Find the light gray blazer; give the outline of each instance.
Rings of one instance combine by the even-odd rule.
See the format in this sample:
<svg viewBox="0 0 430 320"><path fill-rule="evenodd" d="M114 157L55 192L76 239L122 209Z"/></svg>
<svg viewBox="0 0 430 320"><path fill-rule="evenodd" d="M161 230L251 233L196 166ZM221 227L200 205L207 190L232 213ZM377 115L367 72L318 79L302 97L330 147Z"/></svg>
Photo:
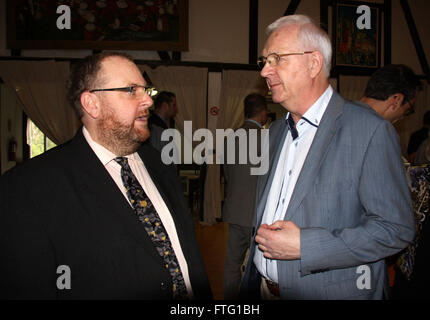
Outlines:
<svg viewBox="0 0 430 320"><path fill-rule="evenodd" d="M278 273L281 299L381 299L387 286L387 276L384 258L394 254L407 246L414 236L414 224L412 206L402 162L398 136L393 126L372 110L346 101L334 92L323 117L298 179L287 210L284 219L292 221L300 227L301 259L289 261L278 260ZM257 297L261 279L253 262L255 247L255 232L260 224L283 143L288 131L284 118L274 123L270 129L270 171L258 179L256 212L250 254L241 288L242 297ZM368 265L366 274L370 274L370 289L360 289L356 284L364 279L360 265Z"/></svg>

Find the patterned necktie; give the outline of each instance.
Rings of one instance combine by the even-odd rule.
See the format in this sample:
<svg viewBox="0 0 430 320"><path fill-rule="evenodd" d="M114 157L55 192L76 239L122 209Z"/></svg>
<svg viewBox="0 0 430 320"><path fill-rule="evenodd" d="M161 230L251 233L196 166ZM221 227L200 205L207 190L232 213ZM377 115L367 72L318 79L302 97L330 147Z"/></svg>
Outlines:
<svg viewBox="0 0 430 320"><path fill-rule="evenodd" d="M155 208L149 198L144 191L130 167L128 163L128 159L123 157L118 157L114 159L121 167L121 177L128 197L137 215L139 220L143 225L159 254L163 260L165 268L169 270L173 284L173 297L178 300L187 298L187 291L181 270L176 256L167 233L159 217Z"/></svg>

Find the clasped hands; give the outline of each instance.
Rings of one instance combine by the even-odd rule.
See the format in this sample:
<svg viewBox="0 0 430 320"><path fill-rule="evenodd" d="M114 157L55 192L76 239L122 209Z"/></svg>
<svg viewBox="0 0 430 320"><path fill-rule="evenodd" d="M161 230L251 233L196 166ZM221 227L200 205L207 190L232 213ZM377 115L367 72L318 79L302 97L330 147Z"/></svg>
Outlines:
<svg viewBox="0 0 430 320"><path fill-rule="evenodd" d="M283 260L291 260L300 259L300 228L291 221L277 221L271 225L263 224L258 228L256 237L255 238L259 248L264 254L264 258Z"/></svg>

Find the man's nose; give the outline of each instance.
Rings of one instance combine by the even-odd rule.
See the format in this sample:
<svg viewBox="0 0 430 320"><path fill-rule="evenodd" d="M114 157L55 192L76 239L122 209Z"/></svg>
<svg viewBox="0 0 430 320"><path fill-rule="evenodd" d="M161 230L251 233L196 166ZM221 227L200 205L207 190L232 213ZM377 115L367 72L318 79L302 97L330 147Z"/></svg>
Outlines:
<svg viewBox="0 0 430 320"><path fill-rule="evenodd" d="M147 108L151 107L153 105L153 101L149 94L145 91L143 91L142 94L139 94L139 102L141 102Z"/></svg>
<svg viewBox="0 0 430 320"><path fill-rule="evenodd" d="M272 71L272 69L269 64L269 63L266 62L260 72L260 74L263 78L267 77L268 74L269 76L271 69Z"/></svg>

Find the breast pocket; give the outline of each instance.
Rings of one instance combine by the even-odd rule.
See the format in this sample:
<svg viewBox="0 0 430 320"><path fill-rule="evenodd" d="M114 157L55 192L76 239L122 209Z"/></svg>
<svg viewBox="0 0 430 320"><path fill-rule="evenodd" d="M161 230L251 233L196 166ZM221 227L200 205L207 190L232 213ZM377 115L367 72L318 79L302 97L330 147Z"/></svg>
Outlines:
<svg viewBox="0 0 430 320"><path fill-rule="evenodd" d="M353 181L347 177L343 178L342 176L338 177L330 177L320 182L315 183L313 189L314 194L318 195L335 194L339 193L348 192L353 189Z"/></svg>

